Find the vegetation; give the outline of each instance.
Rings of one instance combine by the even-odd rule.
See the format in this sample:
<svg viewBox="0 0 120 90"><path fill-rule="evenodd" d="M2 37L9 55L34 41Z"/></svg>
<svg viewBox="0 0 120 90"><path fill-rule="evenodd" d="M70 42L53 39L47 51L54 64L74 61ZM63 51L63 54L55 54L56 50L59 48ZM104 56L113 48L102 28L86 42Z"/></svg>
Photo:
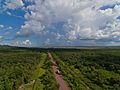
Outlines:
<svg viewBox="0 0 120 90"><path fill-rule="evenodd" d="M64 78L68 83L72 90L120 90L120 50L116 49L97 49L95 50L65 50L57 51L53 52L54 57L57 63L58 63L63 75L64 75Z"/></svg>
<svg viewBox="0 0 120 90"><path fill-rule="evenodd" d="M0 47L0 90L57 90L58 86L57 88L56 82L53 75L51 68L51 66L46 53L40 52L38 50L24 49L10 47L6 46L7 47L2 46L4 47Z"/></svg>
<svg viewBox="0 0 120 90"><path fill-rule="evenodd" d="M34 85L33 90L58 90L58 85L57 87L56 81L53 74L51 67L52 66L50 61L49 63L49 58L46 58L46 60L44 59L45 60L41 68L38 68L42 70L40 71L42 71L38 77L38 79L37 77ZM41 62L40 64L42 64ZM36 73L35 75L37 75Z"/></svg>
<svg viewBox="0 0 120 90"><path fill-rule="evenodd" d="M68 83L71 89L74 90L120 90L120 49L84 49L78 50L70 49L72 50L62 49L58 49L60 50L54 49L49 49L49 52L52 52L57 64L58 64L59 68L62 73L63 77ZM46 50L42 49L43 50L38 49L20 48L11 47L7 46L6 47L2 46L0 48L0 90L58 90L58 86L56 83L56 81L51 68L51 63L47 55L47 48Z"/></svg>
<svg viewBox="0 0 120 90"><path fill-rule="evenodd" d="M17 89L20 85L24 83L25 84L31 81L31 77L33 73L34 72L31 72L35 70L35 66L36 66L40 59L40 53L30 52L26 52L25 54L25 52L9 53L10 52L2 53L1 51L0 56L0 90L10 90Z"/></svg>

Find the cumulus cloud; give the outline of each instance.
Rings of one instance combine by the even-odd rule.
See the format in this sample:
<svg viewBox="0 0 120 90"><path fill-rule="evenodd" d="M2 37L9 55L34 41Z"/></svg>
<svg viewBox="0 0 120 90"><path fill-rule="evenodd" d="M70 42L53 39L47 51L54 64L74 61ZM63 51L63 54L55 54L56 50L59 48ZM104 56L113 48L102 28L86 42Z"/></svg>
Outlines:
<svg viewBox="0 0 120 90"><path fill-rule="evenodd" d="M12 30L14 28L11 26L0 25L0 29L3 30Z"/></svg>
<svg viewBox="0 0 120 90"><path fill-rule="evenodd" d="M17 31L17 35L31 35L36 34L45 37L47 37L46 40L48 40L48 35L49 36L54 37L49 39L49 42L54 40L54 39L58 40L73 41L73 42L77 40L94 40L96 41L101 40L105 41L112 40L119 40L120 38L120 20L116 18L120 15L120 1L118 0L24 0L27 2L34 3L24 7L24 9L26 12L24 16L24 17L26 20L22 26L21 25L21 29L18 33ZM7 7L12 9L20 7L24 5L24 3L20 0L18 2L15 0L8 0L10 1L6 3ZM101 7L104 8L106 9L101 9ZM108 8L111 6L112 6L112 8Z"/></svg>
<svg viewBox="0 0 120 90"><path fill-rule="evenodd" d="M3 36L0 36L0 40L3 39Z"/></svg>
<svg viewBox="0 0 120 90"><path fill-rule="evenodd" d="M17 41L12 44L15 46L31 46L32 44L33 43L29 40L26 40L22 41Z"/></svg>
<svg viewBox="0 0 120 90"><path fill-rule="evenodd" d="M21 43L26 46L30 46L32 44L30 40L26 40Z"/></svg>
<svg viewBox="0 0 120 90"><path fill-rule="evenodd" d="M5 3L4 8L7 9L16 9L21 7L25 5L24 4L22 0L5 0Z"/></svg>
<svg viewBox="0 0 120 90"><path fill-rule="evenodd" d="M4 28L4 25L0 25L0 28Z"/></svg>
<svg viewBox="0 0 120 90"><path fill-rule="evenodd" d="M102 1L88 0L80 0L82 1L76 0L65 0L67 1L61 0L44 0L44 3L41 4L41 0L35 0L34 3L36 4L28 6L27 9L31 12L25 14L25 19L27 20L23 26L22 25L21 30L19 33L25 34L40 33L46 30L47 30L48 27L55 26L52 24L58 24L56 23L64 22L64 25L63 25L66 37L71 40L83 38L83 39L88 38L99 39L103 38L107 38L109 37L108 33L104 32L104 28L105 28L109 21L111 23L116 20L115 19L114 17L117 15L118 15L119 9L119 5L117 5L112 9L109 8L105 10L99 10L100 7L106 4L114 4L120 2L117 0L110 0L112 1L106 0ZM57 33L59 32L57 31L56 31ZM102 27L103 29L101 29Z"/></svg>

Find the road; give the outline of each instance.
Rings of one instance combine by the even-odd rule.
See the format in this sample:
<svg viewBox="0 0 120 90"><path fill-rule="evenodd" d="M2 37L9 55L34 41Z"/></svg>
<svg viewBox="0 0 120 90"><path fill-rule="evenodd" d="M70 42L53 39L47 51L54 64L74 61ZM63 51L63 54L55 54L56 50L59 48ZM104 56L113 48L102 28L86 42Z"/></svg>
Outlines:
<svg viewBox="0 0 120 90"><path fill-rule="evenodd" d="M51 54L52 53L48 53L48 56L50 60L53 64L52 67L53 71L56 81L59 86L59 90L70 90L70 89L67 84L64 80L62 75L56 73L56 71L59 71L58 66L55 62Z"/></svg>

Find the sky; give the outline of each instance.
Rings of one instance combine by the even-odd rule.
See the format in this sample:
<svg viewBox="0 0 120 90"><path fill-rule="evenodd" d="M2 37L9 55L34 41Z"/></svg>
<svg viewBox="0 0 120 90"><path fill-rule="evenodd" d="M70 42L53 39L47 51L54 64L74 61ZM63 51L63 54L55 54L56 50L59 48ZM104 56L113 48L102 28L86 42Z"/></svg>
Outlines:
<svg viewBox="0 0 120 90"><path fill-rule="evenodd" d="M21 46L26 47L34 47L55 46L120 46L120 0L0 0L0 44L3 45Z"/></svg>

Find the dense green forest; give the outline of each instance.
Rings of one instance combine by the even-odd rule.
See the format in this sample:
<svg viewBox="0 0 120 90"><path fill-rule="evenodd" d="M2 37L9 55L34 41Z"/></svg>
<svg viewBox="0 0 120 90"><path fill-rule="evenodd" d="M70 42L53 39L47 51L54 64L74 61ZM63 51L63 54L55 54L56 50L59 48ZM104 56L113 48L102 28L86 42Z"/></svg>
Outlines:
<svg viewBox="0 0 120 90"><path fill-rule="evenodd" d="M47 57L47 52L51 52L54 58L54 59L58 65L61 72L63 76L64 80L66 80L71 90L120 90L120 49L48 49L24 48L20 48L5 46L7 47L1 46L0 49L0 90L58 90L58 86L55 79L51 66L52 66L52 64L49 60L48 55Z"/></svg>
<svg viewBox="0 0 120 90"><path fill-rule="evenodd" d="M61 70L65 80L67 81L72 90L120 90L120 50L118 49L94 49L88 50L84 49L86 50L62 50L53 52L54 57L56 61L59 65L60 69Z"/></svg>
<svg viewBox="0 0 120 90"><path fill-rule="evenodd" d="M35 50L23 49L16 48L12 47L0 47L0 90L57 90L58 86L57 88L56 82L52 73L51 67L51 63L49 61L47 57L47 53L40 52Z"/></svg>

